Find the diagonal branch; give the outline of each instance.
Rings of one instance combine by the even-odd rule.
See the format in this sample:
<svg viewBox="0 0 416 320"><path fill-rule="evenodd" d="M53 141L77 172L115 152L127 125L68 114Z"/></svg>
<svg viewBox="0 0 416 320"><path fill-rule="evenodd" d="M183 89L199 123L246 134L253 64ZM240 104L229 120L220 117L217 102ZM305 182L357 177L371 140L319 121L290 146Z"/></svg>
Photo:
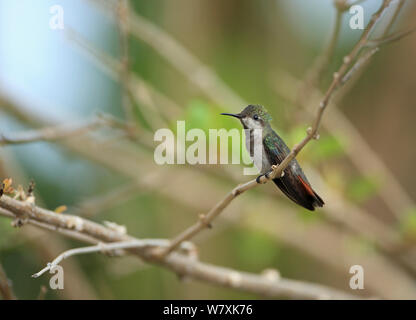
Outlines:
<svg viewBox="0 0 416 320"><path fill-rule="evenodd" d="M389 6L392 0L384 0L378 11L374 13L360 39L349 54L343 58L343 63L337 72L334 73L333 80L320 103L317 114L313 123L306 136L300 143L296 144L292 150L278 166L273 166L272 171L269 176L262 176L259 183L266 183L271 180L281 176L282 172L305 146L313 139L317 138L318 132L324 112L331 98L335 91L342 83L342 77L348 70L357 56L361 49L367 42L372 29L380 18L385 9ZM232 200L242 193L257 186L256 178L242 185L238 186L228 193L225 198L218 203L205 215L201 215L199 221L190 227L173 239L171 245L167 248L156 253L162 257L165 257L179 246L181 242L189 240L194 236L205 228L210 226L212 221L232 202Z"/></svg>
<svg viewBox="0 0 416 320"><path fill-rule="evenodd" d="M148 43L160 54L164 56L166 60L179 70L188 70L185 75L209 97L215 101L219 100L228 101L227 97L233 96L237 98L230 101L230 105L239 106L248 104L244 100L236 94L227 86L220 81L216 82L205 81L212 90L206 91L201 85L201 83L193 81L194 78L192 70L202 70L205 66L194 56L180 44L176 43L175 47L180 49L173 51L164 50L163 45L159 43L159 37L144 37L153 30L156 35L163 34L163 37L170 39L171 42L175 41L172 36L148 21L136 14L130 17L130 20L137 21L135 30L132 31L136 37ZM377 168L386 178L390 182L382 189L384 194L383 198L391 210L398 216L406 209L413 207L413 202L407 193L400 184L397 179L369 146L361 137L358 141L360 145L360 151L365 152L366 156L375 168ZM356 130L347 120L343 115L335 110L339 116L336 124L330 125L336 128L342 121L342 127L355 136L359 136ZM383 33L383 38L387 35L397 18L404 4L405 0L399 0L394 11L393 15ZM190 61L185 61L188 65L179 67L173 62L181 63L185 59L175 59L177 56L177 52L185 52L182 56L180 53L179 57L192 56L193 68L187 63ZM100 2L96 0L88 0L107 13L112 12L108 3ZM361 171L363 169L362 164L356 156L349 156ZM349 6L363 2L364 0L348 1ZM222 94L229 91L227 96ZM359 70L361 73L363 69L361 66ZM388 196L391 192L395 196ZM309 101L307 97L303 101ZM144 27L144 31L139 29ZM302 104L303 108L307 107ZM351 155L356 153L350 152ZM331 39L335 38L331 35ZM347 83L351 85L351 81Z"/></svg>
<svg viewBox="0 0 416 320"><path fill-rule="evenodd" d="M376 171L388 181L380 190L382 198L393 214L398 218L409 208L415 207L412 199L400 184L397 179L363 138L351 122L340 112L335 107L327 120L325 125L327 129L333 132L342 132L347 133L355 143L347 149L351 160L355 164L356 168L364 174L368 174L368 170ZM314 105L323 94L315 88L309 88L302 92L294 93L289 97L289 101L311 113L309 106ZM378 47L365 52L343 78L343 85L348 79L349 88L343 91L341 96L345 96L348 89L352 87L353 83L350 78L356 81L359 77L358 74L363 72L364 68L369 62L374 54L378 51ZM391 36L387 36L397 19L404 5L405 0L398 0L392 16L382 33L382 39L387 40L383 44L394 41L398 35L402 35L401 38L411 33L409 32L398 32ZM300 81L292 78L288 73L279 85L279 92L282 96L287 97L287 90L281 90L282 85L291 87L290 86L301 89L305 87L305 81ZM366 160L365 164L355 156L360 153ZM374 44L373 40L367 40L366 48L372 43ZM302 101L298 98L302 96ZM340 95L337 100L341 100Z"/></svg>

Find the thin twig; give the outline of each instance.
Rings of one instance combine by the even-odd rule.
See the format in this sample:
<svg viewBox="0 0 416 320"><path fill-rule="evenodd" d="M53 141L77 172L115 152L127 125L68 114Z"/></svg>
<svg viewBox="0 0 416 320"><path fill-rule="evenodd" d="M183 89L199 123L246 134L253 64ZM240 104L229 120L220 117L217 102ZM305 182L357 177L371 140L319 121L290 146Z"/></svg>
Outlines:
<svg viewBox="0 0 416 320"><path fill-rule="evenodd" d="M109 243L111 244L100 243L94 246L78 248L68 250L61 254L39 272L32 275L33 278L38 278L46 272L52 269L61 263L63 260L75 255L87 254L96 252L109 253L110 251L114 251L124 249L138 248L163 247L167 246L169 243L169 241L164 239L141 239L139 240L133 240L121 242ZM189 251L195 251L194 245L188 242L184 242L182 248Z"/></svg>
<svg viewBox="0 0 416 320"><path fill-rule="evenodd" d="M301 88L299 89L298 104L302 104L309 95L312 88L316 87L325 73L329 66L335 50L338 40L341 28L343 12L346 10L347 4L345 0L340 1L338 0L334 0L333 4L336 10L336 15L329 42L326 48L324 49L322 54L318 56L310 69L307 73L304 81Z"/></svg>
<svg viewBox="0 0 416 320"><path fill-rule="evenodd" d="M343 77L341 83L344 84L352 77L354 73L365 65L373 55L379 51L379 47L377 47L370 50L368 51L359 58L351 68Z"/></svg>
<svg viewBox="0 0 416 320"><path fill-rule="evenodd" d="M41 141L53 141L73 137L84 134L88 132L96 129L105 124L102 120L97 118L93 120L86 123L78 124L80 123L70 124L63 124L55 126L42 128L37 130L33 130L5 135L6 134L0 134L0 146L5 145L19 144L23 144Z"/></svg>
<svg viewBox="0 0 416 320"><path fill-rule="evenodd" d="M394 42L398 41L416 31L416 27L414 27L410 29L405 31L399 31L388 36L377 39L370 40L366 45L368 47L377 47Z"/></svg>
<svg viewBox="0 0 416 320"><path fill-rule="evenodd" d="M120 80L122 92L122 104L127 120L133 124L135 123L134 118L132 101L130 100L129 89L129 78L130 74L129 69L130 65L129 60L129 12L129 0L118 0L117 3L116 13L120 44L121 59Z"/></svg>
<svg viewBox="0 0 416 320"><path fill-rule="evenodd" d="M387 35L391 30L399 15L404 5L406 0L398 0L398 2L396 6L396 8L391 19L385 29L384 34L383 32L383 37L387 36Z"/></svg>

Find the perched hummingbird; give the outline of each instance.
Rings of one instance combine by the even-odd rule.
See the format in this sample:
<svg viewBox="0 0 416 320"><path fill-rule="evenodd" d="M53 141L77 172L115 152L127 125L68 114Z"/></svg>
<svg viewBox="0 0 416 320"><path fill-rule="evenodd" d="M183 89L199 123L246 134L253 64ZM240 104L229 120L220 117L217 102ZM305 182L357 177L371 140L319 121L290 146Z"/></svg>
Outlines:
<svg viewBox="0 0 416 320"><path fill-rule="evenodd" d="M240 114L221 113L224 115L235 117L239 119L246 130L246 147L255 165L259 170L261 175L256 178L258 184L260 178L267 175L272 172L272 165L279 165L290 152L290 150L281 138L270 126L271 117L263 106L257 105L248 105ZM272 180L288 198L307 209L313 211L316 206L321 207L325 204L321 198L312 188L296 159L293 159L288 166L283 172L281 177ZM255 148L253 143L262 141L262 147ZM262 152L254 152L260 150Z"/></svg>

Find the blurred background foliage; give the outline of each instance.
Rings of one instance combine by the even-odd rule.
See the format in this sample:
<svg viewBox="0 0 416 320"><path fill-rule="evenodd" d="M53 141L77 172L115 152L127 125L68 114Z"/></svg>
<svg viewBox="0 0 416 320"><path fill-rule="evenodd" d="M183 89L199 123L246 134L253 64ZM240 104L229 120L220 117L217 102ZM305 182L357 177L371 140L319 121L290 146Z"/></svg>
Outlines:
<svg viewBox="0 0 416 320"><path fill-rule="evenodd" d="M358 234L330 217L327 211L346 216L338 207L348 203L350 210L364 210L405 239L416 240L416 207L404 207L397 222L380 191L390 181L370 170L364 174L357 170L346 151L357 142L346 132L332 132L322 129L319 142L311 142L298 157L307 174L329 207L312 213L295 206L271 185L261 187L238 199L245 210L241 216L227 209L223 215L232 217L230 221L216 220L213 230L197 239L202 261L258 273L266 269L277 269L285 277L322 283L348 291L349 267L353 264L365 264L372 252L391 258L362 233ZM302 80L328 39L336 14L331 0L151 0L130 0L130 8L169 34L212 70L238 95L250 103L265 105L273 117L273 126L290 147L300 141L312 119L311 114L287 99L282 92L292 85L279 75L287 73ZM0 92L28 106L39 116L58 122L91 118L98 110L123 118L122 87L95 64L64 33L69 29L75 31L94 47L116 59L121 57L117 24L89 0L20 1L0 0ZM360 78L337 105L405 189L411 199L416 199L416 183L413 172L416 157L415 140L415 68L416 42L413 35L380 51ZM36 181L37 203L50 209L66 204L69 213L82 213L88 203L132 183L130 178L71 151L60 144L39 142L28 145L0 147L0 178L13 177L15 184L27 185L30 178ZM196 167L209 176L210 183L196 175L193 179L165 179L160 187L166 190L177 189L190 194L188 201L182 202L156 190L132 186L119 200L87 216L96 221L111 221L127 226L129 234L142 238L170 238L194 221L202 209L207 210L237 182L246 181L241 165ZM159 267L143 264L133 257L111 258L101 255L88 255L65 260L65 291L47 291L47 299L82 298L125 299L257 298L248 294L191 281L181 281L173 274ZM187 129L241 128L238 122L218 115L222 112L237 112L244 107L213 101L147 43L129 36L129 70L181 108L177 117L164 116L164 105L157 105L167 127L176 130L176 120L185 120ZM24 299L36 299L42 285L48 287L48 276L34 280L29 277L61 251L81 244L53 234L25 227L21 230L12 229L8 220L0 218L0 260L13 284L17 297ZM360 35L362 30L350 30L346 13L330 70L335 70ZM385 277L406 274L401 279L413 279L405 290L393 277L385 285L396 283L384 297L416 297L415 270L394 266L398 269ZM134 122L153 136L152 117L143 101L134 101ZM65 31L49 29L50 6L60 4L65 10ZM1 133L23 131L27 126L2 111L0 121ZM408 1L399 17L395 30L411 25L416 15L414 1ZM322 225L336 231L342 252L319 232ZM384 259L374 258L365 271L382 277ZM382 1L368 0L363 2L366 23ZM370 284L361 294L383 295L382 288ZM106 144L123 144L124 137L113 139L107 131ZM328 86L331 76L329 71L319 84L322 91ZM355 154L365 167L371 169L361 154ZM152 162L153 153L139 149ZM339 251L339 257L354 256L344 260L330 254ZM180 170L174 165L167 170Z"/></svg>

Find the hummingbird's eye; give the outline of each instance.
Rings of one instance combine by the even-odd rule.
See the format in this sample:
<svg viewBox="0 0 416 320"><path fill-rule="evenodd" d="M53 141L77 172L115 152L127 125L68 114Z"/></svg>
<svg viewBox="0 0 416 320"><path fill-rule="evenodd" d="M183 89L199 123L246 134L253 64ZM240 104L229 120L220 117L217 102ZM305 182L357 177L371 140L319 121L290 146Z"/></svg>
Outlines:
<svg viewBox="0 0 416 320"><path fill-rule="evenodd" d="M257 121L258 119L259 121L259 117L256 113L253 117L253 119Z"/></svg>

